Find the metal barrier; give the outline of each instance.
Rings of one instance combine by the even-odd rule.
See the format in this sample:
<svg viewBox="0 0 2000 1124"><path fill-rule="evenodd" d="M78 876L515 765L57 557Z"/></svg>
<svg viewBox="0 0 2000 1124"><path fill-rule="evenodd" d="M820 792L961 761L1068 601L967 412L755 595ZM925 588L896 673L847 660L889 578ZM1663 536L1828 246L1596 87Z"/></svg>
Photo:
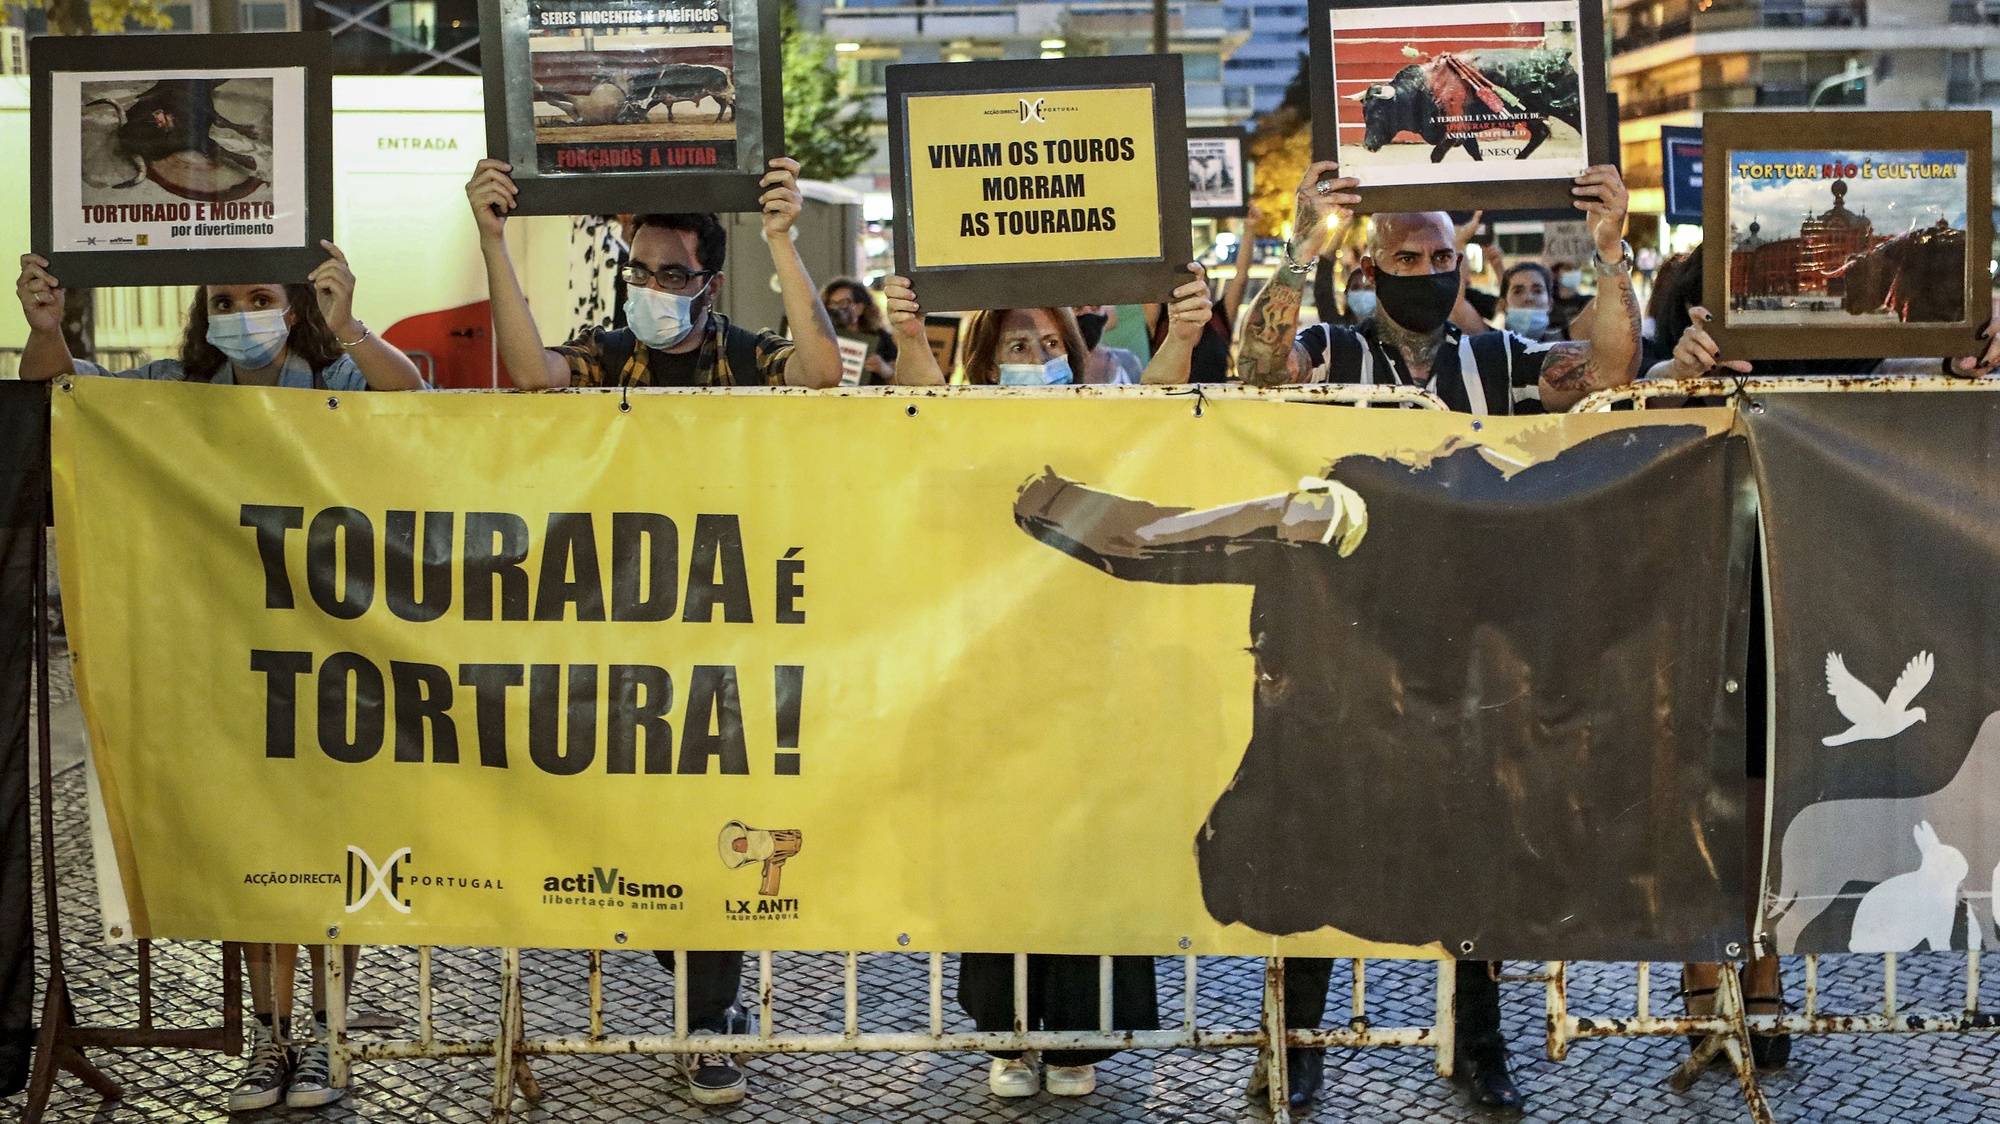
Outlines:
<svg viewBox="0 0 2000 1124"><path fill-rule="evenodd" d="M1639 963L1635 1010L1628 1016L1576 1016L1569 1013L1564 986L1565 964L1553 961L1549 968L1547 1053L1551 1060L1562 1061L1572 1041L1597 1038L1704 1035L1703 1043L1669 1080L1676 1090L1686 1090L1719 1050L1729 1058L1754 1122L1768 1124L1773 1119L1749 1060L1749 1036L1800 1035L1957 1033L2000 1029L2000 1019L1979 1009L1980 949L1975 947L1966 953L1964 1010L1948 1014L1904 1011L1897 1003L1897 954L1883 954L1882 1008L1877 1012L1836 1014L1819 1010L1818 955L1804 955L1804 1005L1798 1014L1747 1014L1739 974L1730 965L1722 972L1713 1016L1656 1016L1650 1009L1650 964ZM1752 412L1762 412L1755 396L1778 394L1953 392L2000 392L2000 377L1962 379L1937 376L1814 376L1774 378L1712 378L1680 382L1648 380L1594 394L1579 402L1573 412L1604 412L1624 403L1645 410L1652 400L1744 396ZM1760 933L1757 952L1765 954Z"/></svg>

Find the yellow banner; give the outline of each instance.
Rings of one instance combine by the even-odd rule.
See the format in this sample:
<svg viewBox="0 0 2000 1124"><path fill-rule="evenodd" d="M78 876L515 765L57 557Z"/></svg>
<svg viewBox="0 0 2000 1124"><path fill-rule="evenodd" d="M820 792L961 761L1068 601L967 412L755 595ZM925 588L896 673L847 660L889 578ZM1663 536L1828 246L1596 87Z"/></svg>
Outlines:
<svg viewBox="0 0 2000 1124"><path fill-rule="evenodd" d="M1197 835L1245 755L1257 675L1245 632L1249 586L1122 581L1055 548L1075 512L1126 494L1221 513L1233 531L1351 553L1367 538L1366 509L1340 490L1301 482L1354 452L1413 458L1477 442L1501 464L1524 466L1589 436L1646 424L1644 414L1508 421L1419 412L1165 398L691 396L570 394L344 394L78 378L54 395L59 557L82 697L136 936L613 948L828 948L1126 953L1429 955L1324 930L1280 938L1210 916L1196 865ZM1171 520L1133 532L1163 550L1183 534Z"/></svg>
<svg viewBox="0 0 2000 1124"><path fill-rule="evenodd" d="M909 194L914 222L912 253L917 268L1065 261L1156 259L1162 256L1152 90L1151 86L1016 92L912 95L907 100Z"/></svg>

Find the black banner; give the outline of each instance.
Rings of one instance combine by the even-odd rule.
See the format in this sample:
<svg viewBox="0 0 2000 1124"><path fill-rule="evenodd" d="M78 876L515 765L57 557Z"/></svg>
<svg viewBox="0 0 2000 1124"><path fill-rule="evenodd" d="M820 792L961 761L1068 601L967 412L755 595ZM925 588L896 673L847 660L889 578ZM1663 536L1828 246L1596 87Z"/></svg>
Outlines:
<svg viewBox="0 0 2000 1124"><path fill-rule="evenodd" d="M34 640L33 595L36 559L48 505L47 386L0 381L0 1097L17 1092L27 1083L34 1031L35 949L31 902L33 890L29 785L32 756L29 729Z"/></svg>
<svg viewBox="0 0 2000 1124"><path fill-rule="evenodd" d="M1052 477L1027 490L1016 516L1026 532L1120 579L1171 584L1233 583L1254 587L1247 638L1256 660L1252 737L1235 776L1194 839L1206 907L1217 920L1283 936L1330 926L1375 941L1443 945L1452 952L1492 959L1717 959L1746 936L1743 678L1753 504L1745 442L1693 426L1659 426L1605 433L1524 466L1472 445L1412 459L1348 455L1325 474L1366 503L1366 535L1357 545L1248 517L1255 503L1198 513L1102 493Z"/></svg>
<svg viewBox="0 0 2000 1124"><path fill-rule="evenodd" d="M1764 899L1765 933L1781 953L1881 952L1994 946L1992 890L2000 871L2000 581L2000 476L1992 462L2000 441L2000 400L1983 393L1772 395L1748 418L1763 498L1774 651L1775 729L1772 750L1772 812Z"/></svg>

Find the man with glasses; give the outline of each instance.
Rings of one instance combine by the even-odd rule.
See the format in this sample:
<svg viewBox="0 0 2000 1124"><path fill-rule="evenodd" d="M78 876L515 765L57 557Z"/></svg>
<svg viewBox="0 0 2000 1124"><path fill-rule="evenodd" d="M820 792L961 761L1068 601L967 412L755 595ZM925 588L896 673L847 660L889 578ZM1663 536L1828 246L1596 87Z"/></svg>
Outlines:
<svg viewBox="0 0 2000 1124"><path fill-rule="evenodd" d="M634 219L627 264L619 271L626 288L624 329L589 329L558 348L545 348L503 240L504 222L518 194L505 161L481 160L465 189L479 229L499 354L512 383L523 389L620 386L837 386L842 374L835 334L791 234L803 204L796 161L777 157L762 180L762 229L796 339L738 328L713 308L725 278L726 232L713 213L643 214Z"/></svg>

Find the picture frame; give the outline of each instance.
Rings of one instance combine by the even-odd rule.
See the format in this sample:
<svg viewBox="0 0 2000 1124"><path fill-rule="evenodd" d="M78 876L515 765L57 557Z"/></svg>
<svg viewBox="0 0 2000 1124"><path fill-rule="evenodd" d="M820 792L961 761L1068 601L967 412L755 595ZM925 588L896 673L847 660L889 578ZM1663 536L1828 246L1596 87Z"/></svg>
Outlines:
<svg viewBox="0 0 2000 1124"><path fill-rule="evenodd" d="M1183 162L1186 146L1182 61L1176 55L1128 55L890 66L886 71L897 272L910 279L927 309L956 310L1161 302L1188 275L1192 238Z"/></svg>
<svg viewBox="0 0 2000 1124"><path fill-rule="evenodd" d="M783 153L783 112L778 0L479 0L484 39L482 66L489 157L509 162L518 192L515 213L531 215L757 211L769 159Z"/></svg>
<svg viewBox="0 0 2000 1124"><path fill-rule="evenodd" d="M1661 126L1660 134L1663 204L1663 219L1670 224L1697 225L1703 223L1703 131L1700 127L1678 126Z"/></svg>
<svg viewBox="0 0 2000 1124"><path fill-rule="evenodd" d="M68 287L301 282L329 256L319 243L333 236L331 45L325 32L200 35L39 36L30 48L30 244Z"/></svg>
<svg viewBox="0 0 2000 1124"><path fill-rule="evenodd" d="M1191 127L1186 130L1189 160L1190 215L1194 217L1233 218L1246 216L1249 209L1251 188L1254 183L1254 164L1248 153L1248 131L1241 127Z"/></svg>
<svg viewBox="0 0 2000 1124"><path fill-rule="evenodd" d="M1728 360L1970 356L1984 350L1979 335L1991 318L1991 115L1984 111L1728 111L1704 115L1704 158L1721 172L1704 178L1704 302L1713 317L1707 330Z"/></svg>
<svg viewBox="0 0 2000 1124"><path fill-rule="evenodd" d="M1616 111L1607 111L1604 15L1596 0L1313 0L1310 12L1310 87L1314 159L1341 161L1343 173L1361 180L1359 212L1435 210L1504 212L1570 210L1572 180L1588 165L1615 163ZM1538 56L1519 60L1522 38L1542 35ZM1514 24L1518 33L1499 35L1485 29L1497 24Z"/></svg>

